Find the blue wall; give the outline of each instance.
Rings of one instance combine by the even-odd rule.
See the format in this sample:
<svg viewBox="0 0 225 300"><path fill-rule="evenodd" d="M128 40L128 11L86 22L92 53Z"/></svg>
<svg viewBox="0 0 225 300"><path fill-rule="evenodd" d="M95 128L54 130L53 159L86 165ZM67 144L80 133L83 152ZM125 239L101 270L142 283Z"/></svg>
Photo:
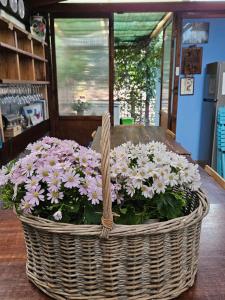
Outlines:
<svg viewBox="0 0 225 300"><path fill-rule="evenodd" d="M204 160L205 156L204 147L200 143L200 137L203 133L207 135L207 132L201 132L201 116L203 99L204 81L206 66L206 64L218 61L225 61L225 19L193 19L189 20L184 20L184 24L188 22L209 22L209 40L207 44L199 44L198 46L203 48L202 73L198 75L194 75L195 81L194 92L194 96L180 96L180 83L179 86L178 111L177 114L177 123L176 140L182 144L186 149L190 151L194 160ZM181 50L182 52L182 47L191 46L183 43ZM180 78L184 76L181 75Z"/></svg>

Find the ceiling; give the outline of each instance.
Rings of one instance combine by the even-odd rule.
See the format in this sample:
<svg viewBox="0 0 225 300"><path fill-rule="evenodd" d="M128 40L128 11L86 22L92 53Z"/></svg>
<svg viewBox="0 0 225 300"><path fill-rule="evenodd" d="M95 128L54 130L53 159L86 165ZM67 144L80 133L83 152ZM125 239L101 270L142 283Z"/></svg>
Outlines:
<svg viewBox="0 0 225 300"><path fill-rule="evenodd" d="M136 0L37 0L24 0L27 2L32 6L45 6L58 3L83 3L81 4L90 3L123 3L134 2L138 3L139 2L160 2L160 0L144 0L140 1ZM186 0L184 0L173 0L173 2L182 2ZM165 0L162 2L171 2L171 0Z"/></svg>
<svg viewBox="0 0 225 300"><path fill-rule="evenodd" d="M42 7L52 5L59 3L63 3L92 4L99 4L103 3L108 4L131 4L152 3L159 3L161 2L166 3L170 2L175 3L181 3L179 4L185 3L196 2L200 2L204 5L203 3L214 3L218 3L225 2L224 0L215 0L217 1L211 0L140 0L142 1L136 0L37 0L24 0L32 7Z"/></svg>
<svg viewBox="0 0 225 300"><path fill-rule="evenodd" d="M60 1L61 0L56 1L58 0L37 0L39 1L35 0L25 0L25 2L29 4L32 7L37 7L46 6L59 3Z"/></svg>
<svg viewBox="0 0 225 300"><path fill-rule="evenodd" d="M108 47L107 44L109 28L109 21L105 18L89 18L91 19L83 18L57 18L55 21L55 29L56 35L65 40L65 44L83 48L100 46L104 44ZM140 41L144 41L149 42L151 34L157 27L161 20L164 19L165 13L128 13L118 14L114 14L114 37L116 47L127 46L133 44L135 44Z"/></svg>
<svg viewBox="0 0 225 300"><path fill-rule="evenodd" d="M115 43L120 46L122 46L142 40L149 37L158 24L164 17L165 13L159 12L161 13L124 13L120 14L118 13L114 14L114 31Z"/></svg>

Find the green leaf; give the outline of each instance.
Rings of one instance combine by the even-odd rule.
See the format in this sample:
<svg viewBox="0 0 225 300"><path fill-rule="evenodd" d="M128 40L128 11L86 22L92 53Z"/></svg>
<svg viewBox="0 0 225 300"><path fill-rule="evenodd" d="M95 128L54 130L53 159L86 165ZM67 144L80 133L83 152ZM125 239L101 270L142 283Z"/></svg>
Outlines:
<svg viewBox="0 0 225 300"><path fill-rule="evenodd" d="M133 204L129 204L124 208L119 208L119 211L121 211L122 209L123 213L119 215L121 216L116 218L115 219L116 223L121 224L128 225L137 224L141 224L143 220L144 216L144 211L138 212L135 211L135 206L131 205Z"/></svg>
<svg viewBox="0 0 225 300"><path fill-rule="evenodd" d="M126 214L127 212L127 208L120 208L120 212L123 214Z"/></svg>
<svg viewBox="0 0 225 300"><path fill-rule="evenodd" d="M95 207L93 206L88 205L84 207L84 224L100 224L101 222L101 214L95 211Z"/></svg>
<svg viewBox="0 0 225 300"><path fill-rule="evenodd" d="M160 218L169 220L170 219L176 218L182 216L183 214L183 208L185 204L185 199L180 195L172 192L170 193L161 194L157 202L157 207L160 217Z"/></svg>
<svg viewBox="0 0 225 300"><path fill-rule="evenodd" d="M80 203L78 202L73 203L70 207L70 211L73 213L77 213L79 211L80 207Z"/></svg>
<svg viewBox="0 0 225 300"><path fill-rule="evenodd" d="M5 209L12 208L14 204L13 197L14 192L13 189L12 185L8 184L6 185L1 187L0 190L0 198L3 202L3 206Z"/></svg>

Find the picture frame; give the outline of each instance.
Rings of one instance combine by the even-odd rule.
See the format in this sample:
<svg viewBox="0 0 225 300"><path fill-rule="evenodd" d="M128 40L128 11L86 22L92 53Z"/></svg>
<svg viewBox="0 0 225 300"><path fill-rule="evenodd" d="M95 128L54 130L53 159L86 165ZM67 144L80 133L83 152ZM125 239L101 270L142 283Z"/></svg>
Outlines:
<svg viewBox="0 0 225 300"><path fill-rule="evenodd" d="M187 75L200 74L202 73L202 66L203 48L201 47L190 47L186 48L182 48L182 58L181 69L181 73L187 76Z"/></svg>
<svg viewBox="0 0 225 300"><path fill-rule="evenodd" d="M31 104L23 107L23 111L26 118L29 122L32 125L36 125L40 123L45 120L44 119L43 107L42 103L34 103L36 104Z"/></svg>
<svg viewBox="0 0 225 300"><path fill-rule="evenodd" d="M180 95L183 96L187 96L194 95L194 78L192 77L183 77L182 79L181 77L180 84Z"/></svg>
<svg viewBox="0 0 225 300"><path fill-rule="evenodd" d="M182 43L185 44L203 44L208 43L209 37L209 22L188 22L183 25L182 38Z"/></svg>

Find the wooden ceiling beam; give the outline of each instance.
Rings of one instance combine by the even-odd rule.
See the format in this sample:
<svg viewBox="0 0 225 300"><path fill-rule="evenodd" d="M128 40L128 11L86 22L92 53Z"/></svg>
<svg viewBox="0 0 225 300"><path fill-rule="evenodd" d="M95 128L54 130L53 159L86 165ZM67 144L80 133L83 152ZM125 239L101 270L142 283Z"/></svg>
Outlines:
<svg viewBox="0 0 225 300"><path fill-rule="evenodd" d="M29 2L30 7L34 9L40 7L52 5L59 3L62 0L37 0L39 1L35 0L27 0L28 4Z"/></svg>
<svg viewBox="0 0 225 300"><path fill-rule="evenodd" d="M150 35L150 39L152 39L159 35L159 34L163 29L167 22L171 19L172 19L173 13L169 12L171 13L167 13L163 18L157 25Z"/></svg>
<svg viewBox="0 0 225 300"><path fill-rule="evenodd" d="M225 6L224 2L218 1L204 1L198 2L194 1L176 2L157 2L145 3L141 2L137 3L106 3L86 4L88 3L66 4L61 3L53 4L57 1L51 1L52 4L43 6L43 0L39 3L40 0L36 2L39 7L41 12L48 12L63 15L63 14L67 15L78 14L102 13L123 12L192 12L221 11L225 12ZM46 3L50 1L51 0L47 0Z"/></svg>

